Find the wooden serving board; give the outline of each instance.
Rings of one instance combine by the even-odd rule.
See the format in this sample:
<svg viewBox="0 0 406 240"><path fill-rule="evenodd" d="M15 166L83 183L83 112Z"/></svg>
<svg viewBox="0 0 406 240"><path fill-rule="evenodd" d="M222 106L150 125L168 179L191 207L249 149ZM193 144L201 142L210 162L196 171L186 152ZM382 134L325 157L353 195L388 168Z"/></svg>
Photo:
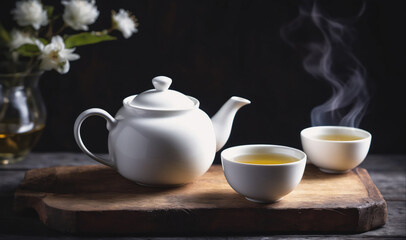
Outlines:
<svg viewBox="0 0 406 240"><path fill-rule="evenodd" d="M296 189L279 202L272 204L259 204L248 201L232 189L226 181L221 166L214 164L207 173L191 184L174 188L152 188L140 186L122 177L112 169L101 165L91 165L87 166L57 167L29 170L15 194L15 209L33 208L37 211L41 221L51 228L65 232L84 233L194 234L256 234L276 232L362 232L385 225L387 218L387 210L386 203L365 169L357 168L346 174L336 175L322 173L311 165L307 165L303 179Z"/></svg>

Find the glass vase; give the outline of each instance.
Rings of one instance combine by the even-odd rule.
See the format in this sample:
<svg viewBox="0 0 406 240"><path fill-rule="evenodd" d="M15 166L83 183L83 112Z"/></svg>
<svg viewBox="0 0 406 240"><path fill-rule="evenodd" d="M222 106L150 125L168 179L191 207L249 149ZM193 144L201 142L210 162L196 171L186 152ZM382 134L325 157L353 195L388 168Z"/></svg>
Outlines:
<svg viewBox="0 0 406 240"><path fill-rule="evenodd" d="M3 165L14 163L23 160L39 139L45 125L46 117L46 109L38 87L38 82L43 72L28 73L14 73L4 74L0 73L0 164Z"/></svg>

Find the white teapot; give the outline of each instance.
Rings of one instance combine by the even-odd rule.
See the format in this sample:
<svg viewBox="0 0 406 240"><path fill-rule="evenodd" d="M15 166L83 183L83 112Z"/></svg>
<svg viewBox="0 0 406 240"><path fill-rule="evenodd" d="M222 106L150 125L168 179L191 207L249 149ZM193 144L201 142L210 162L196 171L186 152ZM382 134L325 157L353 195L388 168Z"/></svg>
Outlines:
<svg viewBox="0 0 406 240"><path fill-rule="evenodd" d="M154 186L179 185L191 182L198 177L204 174L210 167L214 159L216 151L222 148L228 139L231 129L234 117L239 108L251 102L245 98L231 97L211 119L199 107L199 101L194 98L173 90L168 89L172 81L169 77L159 76L152 80L155 89L148 90L138 95L129 96L123 100L123 105L114 118L107 112L98 108L88 109L79 115L74 126L74 133L75 139L81 150L90 157L99 162L115 169L124 177L141 185ZM81 125L86 118L94 115L103 117L107 122L107 129L109 130L108 143L109 157L105 159L95 155L88 150L81 139L80 131Z"/></svg>

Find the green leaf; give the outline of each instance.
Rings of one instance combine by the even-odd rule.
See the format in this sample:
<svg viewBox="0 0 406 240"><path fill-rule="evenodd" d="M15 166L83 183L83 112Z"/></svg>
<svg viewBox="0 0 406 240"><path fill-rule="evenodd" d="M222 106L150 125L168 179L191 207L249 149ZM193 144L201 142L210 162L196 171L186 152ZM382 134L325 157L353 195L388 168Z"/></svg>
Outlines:
<svg viewBox="0 0 406 240"><path fill-rule="evenodd" d="M68 48L85 45L98 43L100 42L107 41L116 40L116 37L111 36L107 34L101 33L92 33L84 32L78 34L72 35L65 39L65 47Z"/></svg>
<svg viewBox="0 0 406 240"><path fill-rule="evenodd" d="M7 43L10 42L11 38L8 32L3 26L0 22L0 39L5 42Z"/></svg>
<svg viewBox="0 0 406 240"><path fill-rule="evenodd" d="M45 5L47 6L44 6L45 10L46 10L48 19L51 19L51 17L53 13L54 9L54 7L49 5Z"/></svg>
<svg viewBox="0 0 406 240"><path fill-rule="evenodd" d="M47 45L49 43L46 39L42 38L39 38L37 39L45 45Z"/></svg>
<svg viewBox="0 0 406 240"><path fill-rule="evenodd" d="M16 49L17 52L23 56L32 57L32 56L36 56L40 54L40 50L37 45L33 44L25 44Z"/></svg>
<svg viewBox="0 0 406 240"><path fill-rule="evenodd" d="M61 16L59 13L58 15L54 15L50 20L54 21L60 18Z"/></svg>

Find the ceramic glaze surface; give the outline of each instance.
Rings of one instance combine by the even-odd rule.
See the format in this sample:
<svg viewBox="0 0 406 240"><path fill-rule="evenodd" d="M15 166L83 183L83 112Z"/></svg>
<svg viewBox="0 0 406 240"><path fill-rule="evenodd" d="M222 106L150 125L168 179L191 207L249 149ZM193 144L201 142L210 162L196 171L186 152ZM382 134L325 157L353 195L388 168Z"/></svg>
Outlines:
<svg viewBox="0 0 406 240"><path fill-rule="evenodd" d="M296 149L288 147L276 145L245 145L225 149L221 154L222 164L225 176L228 182L233 189L251 201L263 203L267 203L276 202L282 199L286 195L293 191L300 182L302 178L306 164L306 154ZM271 165L250 164L237 162L233 159L238 156L256 154L267 154L265 153L282 154L291 156L299 160L291 163Z"/></svg>
<svg viewBox="0 0 406 240"><path fill-rule="evenodd" d="M111 158L116 163L118 171L125 177L131 180L142 184L151 185L174 185L186 183L193 181L196 177L200 176L206 172L213 162L215 153L215 137L213 127L211 121L207 115L199 109L191 111L183 111L162 116L157 118L155 114L146 114L126 107L122 107L116 116L117 124L115 128L110 131L108 144Z"/></svg>
<svg viewBox="0 0 406 240"><path fill-rule="evenodd" d="M123 105L114 118L104 110L96 108L86 110L78 116L74 128L75 140L82 151L95 160L116 169L123 176L142 185L162 186L169 185L178 185L188 183L205 173L209 168L214 160L215 152L225 144L229 136L234 116L239 108L251 102L239 97L231 97L211 120L206 113L199 109L199 101L194 98L172 90L168 90L172 80L166 77L161 76L153 79L153 84L156 88L144 92L138 95L129 96L123 100ZM109 158L105 159L95 155L86 148L80 136L80 127L84 120L91 116L101 116L107 121Z"/></svg>
<svg viewBox="0 0 406 240"><path fill-rule="evenodd" d="M329 173L345 173L361 164L367 155L370 145L372 137L370 133L361 129L348 127L336 126L319 126L317 127L312 127L305 129L301 132L301 138L303 149L312 163L318 167L323 171ZM320 139L320 136L331 134L342 134L355 136L360 138L359 140L345 141L336 141Z"/></svg>

